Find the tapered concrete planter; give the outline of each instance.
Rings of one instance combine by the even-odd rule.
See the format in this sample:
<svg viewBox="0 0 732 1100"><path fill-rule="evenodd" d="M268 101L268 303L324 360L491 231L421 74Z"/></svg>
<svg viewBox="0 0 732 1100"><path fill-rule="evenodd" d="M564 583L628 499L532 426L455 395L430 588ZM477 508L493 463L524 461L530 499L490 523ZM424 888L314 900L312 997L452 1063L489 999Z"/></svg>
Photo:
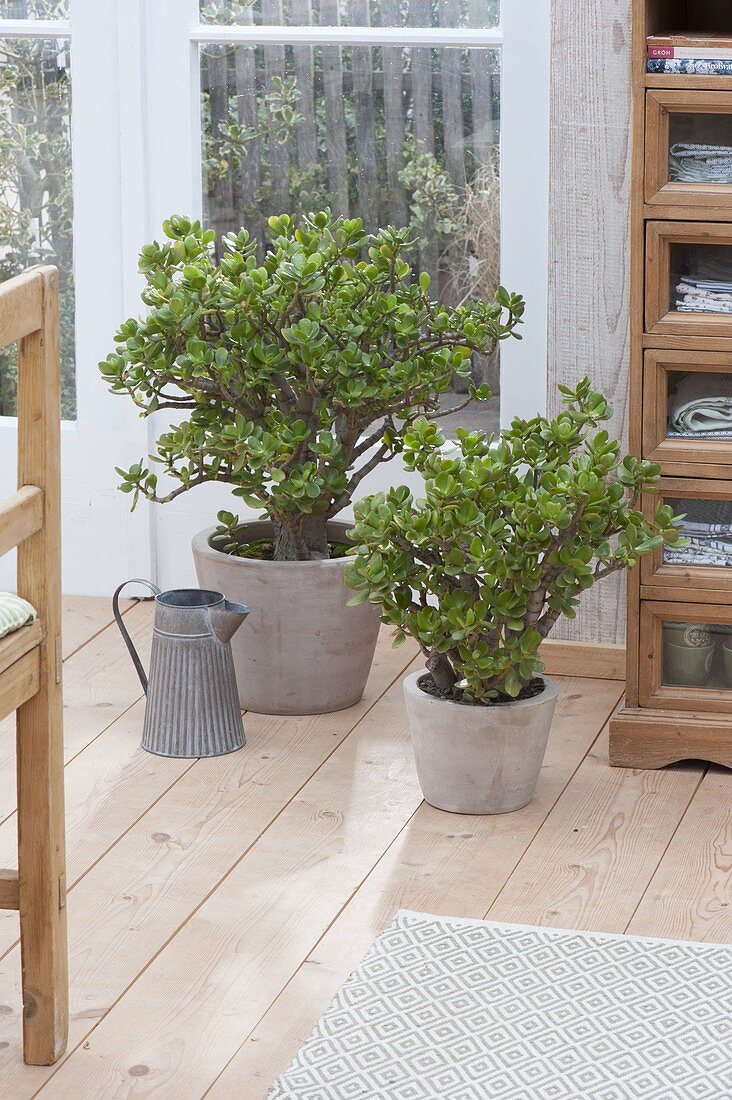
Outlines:
<svg viewBox="0 0 732 1100"><path fill-rule="evenodd" d="M223 592L229 600L244 603L251 609L246 628L233 637L232 646L241 706L257 713L308 714L338 711L361 700L371 665L379 628L379 608L369 603L348 607L347 602L353 595L344 580L344 559L298 562L275 562L232 557L209 546L214 527L197 535L192 544L199 585ZM272 527L267 521L248 524L246 538L251 541L272 537ZM349 523L334 522L327 527L330 541L345 541Z"/></svg>
<svg viewBox="0 0 732 1100"><path fill-rule="evenodd" d="M531 800L539 777L558 693L557 684L544 675L545 690L534 698L487 707L463 705L431 696L419 688L418 681L425 673L419 672L406 677L404 687L408 721L420 784L426 801L437 808L462 814L500 814L520 809Z"/></svg>

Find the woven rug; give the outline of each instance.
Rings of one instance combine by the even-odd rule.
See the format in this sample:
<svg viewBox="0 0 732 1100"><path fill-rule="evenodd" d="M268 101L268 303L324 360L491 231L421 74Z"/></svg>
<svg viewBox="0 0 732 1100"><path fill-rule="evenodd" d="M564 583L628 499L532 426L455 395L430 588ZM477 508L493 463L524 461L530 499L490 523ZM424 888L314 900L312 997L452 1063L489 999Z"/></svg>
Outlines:
<svg viewBox="0 0 732 1100"><path fill-rule="evenodd" d="M721 1100L732 1097L732 947L464 920L400 911L344 986L284 1074L272 1086L269 1100L570 1100Z"/></svg>

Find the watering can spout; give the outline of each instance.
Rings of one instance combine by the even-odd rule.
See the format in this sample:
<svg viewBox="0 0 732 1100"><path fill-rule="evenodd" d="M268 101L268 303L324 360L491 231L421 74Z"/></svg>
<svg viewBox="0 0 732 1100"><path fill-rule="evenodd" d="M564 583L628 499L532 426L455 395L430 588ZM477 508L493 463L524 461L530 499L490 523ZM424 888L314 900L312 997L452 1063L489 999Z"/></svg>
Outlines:
<svg viewBox="0 0 732 1100"><path fill-rule="evenodd" d="M226 600L222 605L210 609L209 613L210 617L211 629L220 643L227 644L250 613L250 609L244 605Z"/></svg>

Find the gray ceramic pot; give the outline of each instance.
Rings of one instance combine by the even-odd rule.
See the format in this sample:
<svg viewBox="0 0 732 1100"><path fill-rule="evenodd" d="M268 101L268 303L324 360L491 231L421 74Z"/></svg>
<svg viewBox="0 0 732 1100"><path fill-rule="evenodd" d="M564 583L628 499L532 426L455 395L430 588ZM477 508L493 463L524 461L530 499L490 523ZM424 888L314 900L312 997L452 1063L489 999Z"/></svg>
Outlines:
<svg viewBox="0 0 732 1100"><path fill-rule="evenodd" d="M688 646L674 643L664 638L663 682L669 685L687 686L703 686L709 678L715 651L715 644Z"/></svg>
<svg viewBox="0 0 732 1100"><path fill-rule="evenodd" d="M228 599L244 603L251 609L246 630L235 635L231 642L242 708L259 713L308 714L337 711L355 704L361 699L371 665L379 629L380 609L369 603L348 607L347 602L353 595L344 580L344 559L300 562L274 562L232 557L209 546L213 528L198 534L193 541L193 553L200 586L223 592ZM272 537L272 526L267 521L247 524L246 536L249 541ZM347 542L348 523L334 522L328 525L329 540Z"/></svg>
<svg viewBox="0 0 732 1100"><path fill-rule="evenodd" d="M674 645L690 648L700 648L712 645L713 641L710 625L706 624L668 621L664 623L663 632L664 639Z"/></svg>
<svg viewBox="0 0 732 1100"><path fill-rule="evenodd" d="M725 677L725 683L728 688L732 687L732 648L725 644L722 645L723 666Z"/></svg>
<svg viewBox="0 0 732 1100"><path fill-rule="evenodd" d="M407 714L419 780L426 801L439 809L466 814L497 814L518 810L531 800L539 777L558 694L557 684L545 675L545 690L534 698L488 707L462 705L436 698L421 691L417 682L424 673L420 671L407 677L404 686Z"/></svg>

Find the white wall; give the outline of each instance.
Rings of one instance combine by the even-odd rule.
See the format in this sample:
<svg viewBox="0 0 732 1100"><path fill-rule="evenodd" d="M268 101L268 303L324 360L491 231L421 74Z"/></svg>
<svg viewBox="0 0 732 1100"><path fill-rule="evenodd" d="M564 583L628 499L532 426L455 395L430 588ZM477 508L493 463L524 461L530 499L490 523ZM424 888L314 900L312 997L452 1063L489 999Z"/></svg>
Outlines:
<svg viewBox="0 0 732 1100"><path fill-rule="evenodd" d="M615 416L608 429L627 443L627 394L629 361L630 48L631 0L606 0L600 5L581 0L553 0L551 106L548 402L551 412L558 408L556 385L589 374L615 407ZM560 622L552 636L589 641L624 642L625 590L623 578L609 577L586 595L577 620Z"/></svg>

